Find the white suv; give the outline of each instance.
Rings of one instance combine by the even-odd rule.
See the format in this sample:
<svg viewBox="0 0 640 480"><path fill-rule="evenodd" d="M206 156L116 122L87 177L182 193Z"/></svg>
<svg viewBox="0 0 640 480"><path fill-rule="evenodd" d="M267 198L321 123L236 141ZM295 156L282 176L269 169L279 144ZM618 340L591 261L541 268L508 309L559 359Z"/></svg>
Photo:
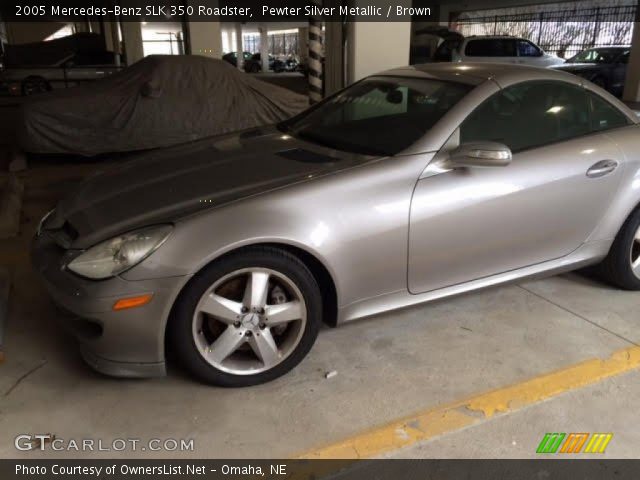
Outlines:
<svg viewBox="0 0 640 480"><path fill-rule="evenodd" d="M496 62L513 63L544 67L549 67L554 65L563 64L565 60L546 53L538 46L529 40L523 38L507 36L477 36L463 37L446 39L438 48L434 57L438 60L446 60L456 62Z"/></svg>

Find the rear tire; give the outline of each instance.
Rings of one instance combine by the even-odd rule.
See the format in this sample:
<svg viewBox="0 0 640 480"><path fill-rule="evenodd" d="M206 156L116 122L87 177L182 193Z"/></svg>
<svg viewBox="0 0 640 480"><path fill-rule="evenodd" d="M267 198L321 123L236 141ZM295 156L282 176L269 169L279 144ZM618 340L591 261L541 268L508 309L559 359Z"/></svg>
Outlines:
<svg viewBox="0 0 640 480"><path fill-rule="evenodd" d="M607 256L600 265L600 272L607 281L621 288L628 290L640 290L640 208L634 211L628 218L618 233Z"/></svg>
<svg viewBox="0 0 640 480"><path fill-rule="evenodd" d="M320 291L315 279L307 267L296 257L285 251L271 247L250 247L229 255L211 264L193 278L174 306L169 333L171 341L183 365L196 377L209 384L225 387L244 387L268 382L290 371L307 355L316 340L322 317L322 303ZM266 298L259 306L254 300L259 297ZM289 313L282 317L284 309Z"/></svg>

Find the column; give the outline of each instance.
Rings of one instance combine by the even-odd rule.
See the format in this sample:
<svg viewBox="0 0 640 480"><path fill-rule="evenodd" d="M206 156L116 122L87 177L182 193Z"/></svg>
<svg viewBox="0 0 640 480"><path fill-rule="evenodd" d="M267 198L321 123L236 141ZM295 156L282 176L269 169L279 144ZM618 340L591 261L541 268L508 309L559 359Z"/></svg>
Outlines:
<svg viewBox="0 0 640 480"><path fill-rule="evenodd" d="M349 84L377 72L409 64L411 29L411 22L353 22L349 23L347 56L348 68L347 76ZM411 5L411 0L399 0L391 5ZM383 1L376 4L384 8L390 4ZM363 4L362 0L357 0Z"/></svg>
<svg viewBox="0 0 640 480"><path fill-rule="evenodd" d="M144 56L141 27L141 23L136 21L122 21L121 25L123 41L127 60L127 65L131 65L143 58Z"/></svg>
<svg viewBox="0 0 640 480"><path fill-rule="evenodd" d="M220 22L211 22L193 21L189 23L189 30L191 53L195 55L199 55L218 59L222 57L222 34Z"/></svg>
<svg viewBox="0 0 640 480"><path fill-rule="evenodd" d="M323 80L323 60L324 54L323 50L322 27L322 22L320 18L311 17L309 21L308 34L308 68L309 94L310 104L318 103L324 97ZM314 0L311 2L321 6L321 0Z"/></svg>
<svg viewBox="0 0 640 480"><path fill-rule="evenodd" d="M306 64L308 59L308 52L309 48L308 43L308 27L298 28L298 41L299 51L298 53L300 62Z"/></svg>
<svg viewBox="0 0 640 480"><path fill-rule="evenodd" d="M623 98L625 101L634 102L640 102L640 23L635 21L632 38L632 44L627 69ZM638 10L640 14L640 6Z"/></svg>
<svg viewBox="0 0 640 480"><path fill-rule="evenodd" d="M238 22L235 27L236 42L237 62L237 67L240 71L244 69L244 54L243 39L242 24Z"/></svg>
<svg viewBox="0 0 640 480"><path fill-rule="evenodd" d="M269 72L269 43L268 28L266 24L261 24L259 28L260 34L260 49L262 68L262 72Z"/></svg>

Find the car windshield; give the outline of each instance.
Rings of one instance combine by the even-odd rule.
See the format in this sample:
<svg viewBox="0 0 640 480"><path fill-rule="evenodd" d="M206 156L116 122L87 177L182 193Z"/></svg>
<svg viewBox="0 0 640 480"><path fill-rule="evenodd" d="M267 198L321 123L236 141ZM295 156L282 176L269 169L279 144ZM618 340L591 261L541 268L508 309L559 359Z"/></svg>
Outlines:
<svg viewBox="0 0 640 480"><path fill-rule="evenodd" d="M297 116L279 125L280 130L293 136L339 150L372 155L395 155L408 147L419 139L450 109L474 87L464 84L427 79L389 77L371 77L353 85L345 90Z"/></svg>
<svg viewBox="0 0 640 480"><path fill-rule="evenodd" d="M591 49L581 52L567 61L567 63L613 63L615 59L623 50L620 49L604 48L602 49Z"/></svg>

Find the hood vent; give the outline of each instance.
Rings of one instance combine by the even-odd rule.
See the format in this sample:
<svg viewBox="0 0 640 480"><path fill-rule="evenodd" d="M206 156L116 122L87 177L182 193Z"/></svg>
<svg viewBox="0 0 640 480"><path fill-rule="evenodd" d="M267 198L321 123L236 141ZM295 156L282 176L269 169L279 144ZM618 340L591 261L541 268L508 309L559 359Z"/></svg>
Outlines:
<svg viewBox="0 0 640 480"><path fill-rule="evenodd" d="M295 149L286 150L276 153L280 156L288 159L306 163L332 163L338 160L332 157L307 150L297 148Z"/></svg>

